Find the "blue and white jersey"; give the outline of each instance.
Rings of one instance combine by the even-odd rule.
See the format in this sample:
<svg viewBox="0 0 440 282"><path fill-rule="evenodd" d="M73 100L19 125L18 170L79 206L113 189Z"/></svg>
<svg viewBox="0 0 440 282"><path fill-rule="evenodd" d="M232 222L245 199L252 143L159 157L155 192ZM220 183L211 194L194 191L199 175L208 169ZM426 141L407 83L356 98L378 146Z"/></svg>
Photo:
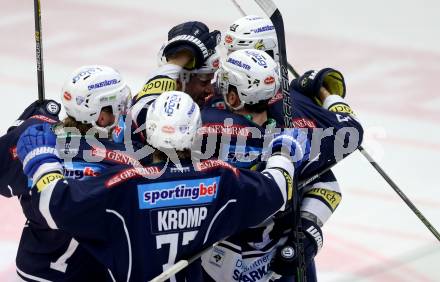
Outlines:
<svg viewBox="0 0 440 282"><path fill-rule="evenodd" d="M43 111L40 103L34 102L20 116L17 121L0 140L0 147L5 154L0 155L0 194L7 197L18 197L27 221L24 226L19 245L16 260L17 272L20 277L27 281L101 281L107 279L108 271L99 263L70 235L60 230L54 230L49 228L46 221L32 206L30 191L32 183L23 172L22 165L17 156L16 149L16 144L21 133L32 125L44 122L54 124L59 122L57 114L53 114L47 110ZM63 154L74 152L70 160L64 164L64 177L74 179L83 180L100 175L111 165L120 164L130 158L114 150L124 150L123 145L116 145L106 140L98 140L109 150L103 151L92 147L82 138L77 138L78 143L74 146L69 146L70 142L64 142ZM102 162L84 162L85 152L89 155L101 155ZM46 106L55 102L45 102Z"/></svg>
<svg viewBox="0 0 440 282"><path fill-rule="evenodd" d="M309 98L291 89L290 94L293 102L292 115L292 122L296 128L301 128L307 131L307 136L312 146L310 151L305 152L309 156L295 171L295 184L315 175L354 151L362 143L363 130L361 125L353 114L351 109L341 97L333 95L324 103L324 107L318 106ZM278 218L258 227L249 229L239 235L231 237L219 243L209 252L202 257L202 265L207 274L205 279L219 281L269 281L272 276L269 266L277 248L285 243L287 238L283 234L290 226L291 221ZM332 171L328 171L299 192L301 196L300 207L301 211L315 216L320 225L326 222L338 206L341 200L341 192L337 181ZM234 124L228 125L229 131L236 132L235 137L240 136L248 138L246 144L256 152L255 147L259 147L264 153L264 140L251 137L248 127L252 127L261 131L261 136L265 136L265 127L259 127L245 117L234 114L225 109L225 105L222 97L218 95L211 99L210 104L214 109L205 109L202 113L203 125L209 128L202 132L218 133L227 132L224 128L224 119L231 118ZM282 108L282 94L278 93L269 103L268 117L275 119L277 127L283 127L284 121L284 116ZM216 151L222 159L236 165L235 159L230 157L238 155L234 147L230 146L228 158ZM255 166L261 159L255 159L251 162L242 157L241 165ZM217 142L218 149L224 147L221 141ZM246 157L251 155L247 152Z"/></svg>
<svg viewBox="0 0 440 282"><path fill-rule="evenodd" d="M252 226L259 224L284 207L287 195L286 191L293 175L293 165L282 156L275 156L269 162L268 168L262 173L238 169L220 160L209 160L195 163L183 162L181 168L171 165L159 164L137 169L130 166L109 167L102 175L83 181L68 179L57 173L49 173L41 177L33 189L33 203L39 214L47 221L50 228L62 230L71 235L100 262L108 268L115 281L147 281L153 278L181 259L187 259L219 240ZM176 277L176 281L194 281L188 270L183 270Z"/></svg>
<svg viewBox="0 0 440 282"><path fill-rule="evenodd" d="M27 281L40 281L44 279L50 281L100 281L108 279L108 270L100 263L69 234L63 231L49 228L47 221L32 207L31 196L26 194L19 199L28 222L23 230L16 259L17 272L21 278ZM96 147L89 144L83 136L70 136L67 140L63 137L57 139L63 146L58 148L60 156L70 156L63 165L63 177L82 181L102 175L108 167L123 163L131 157L122 157L124 148L123 144L116 144L105 139L96 139L103 147ZM91 160L93 156L100 156L100 161L92 162L85 160ZM27 190L30 191L30 185Z"/></svg>

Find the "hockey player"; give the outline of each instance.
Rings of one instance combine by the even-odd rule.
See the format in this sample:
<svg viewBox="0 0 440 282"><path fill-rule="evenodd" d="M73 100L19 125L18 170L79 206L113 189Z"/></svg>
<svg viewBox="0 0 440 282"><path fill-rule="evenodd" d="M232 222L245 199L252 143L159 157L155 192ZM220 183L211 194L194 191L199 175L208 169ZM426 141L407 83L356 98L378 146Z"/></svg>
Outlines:
<svg viewBox="0 0 440 282"><path fill-rule="evenodd" d="M23 170L33 181L32 198L37 214L45 219L50 227L63 230L74 236L91 253L108 268L114 281L148 281L165 270L178 260L189 257L220 239L263 221L279 210L283 210L292 192L292 177L295 169L290 156L300 156L298 163L309 153L303 151L298 130L275 137L270 146L275 154L268 159L266 168L262 173L238 169L219 160L210 160L192 163L190 149L201 122L199 108L186 93L172 91L163 93L149 107L147 115L147 142L156 149L152 165L138 169L128 166L111 167L99 176L83 181L65 178L62 173L62 166L55 152L55 137L48 125L38 125L25 130L18 143L18 156L23 162ZM181 161L179 166L165 163L168 159L162 151L175 150ZM183 281L185 274L184 270L176 276L176 280ZM282 144L289 144L290 154L286 155Z"/></svg>
<svg viewBox="0 0 440 282"><path fill-rule="evenodd" d="M20 119L26 119L19 127L10 131L3 139L15 144L20 134L37 120L52 123L59 136L59 142L64 145L60 148L59 155L66 157L63 169L64 177L82 180L99 175L108 165L114 165L114 161L105 158L102 162L87 162L83 159L92 160L99 150L93 150L92 143L95 139L109 149L123 149L122 145L118 147L108 140L108 135L119 115L124 109L126 100L130 93L128 86L118 72L108 66L84 66L74 71L65 82L61 94L61 100L68 116L61 122L57 124L53 114L59 112L59 105L52 101L45 102L39 109L45 109L46 115L28 112L34 107L39 106L38 102L31 105L25 112ZM1 181L6 181L9 177L22 183L6 182L12 193L19 197L27 221L22 233L16 260L18 276L27 281L101 281L106 279L107 270L90 255L71 235L59 230L50 229L44 219L33 211L31 204L27 177L23 174L21 163L17 160L7 165L9 170L2 170ZM107 136L102 138L95 138L95 133ZM14 150L15 160L17 158Z"/></svg>
<svg viewBox="0 0 440 282"><path fill-rule="evenodd" d="M237 167L251 168L259 162L263 146L265 129L277 127L276 121L267 115L268 102L275 94L279 87L278 66L268 54L258 50L247 49L234 52L223 61L217 75L218 90L223 94L223 98L227 109L222 109L206 107L202 112L203 129L199 132L208 137L203 150L207 159L213 155ZM216 145L209 144L209 135L218 136ZM246 140L245 144L240 143L240 138ZM214 148L216 148L216 152L208 152ZM256 130L255 135L251 130Z"/></svg>
<svg viewBox="0 0 440 282"><path fill-rule="evenodd" d="M218 73L217 81L225 103L228 109L224 110L205 108L202 114L204 127L201 133L228 134L232 135L230 145L223 142L217 143L218 150L216 154L222 159L237 166L250 167L261 161L257 158L261 153L264 143L263 137L268 133L267 129L268 125L275 126L276 122L271 116L269 103L274 96L278 88L278 72L276 63L265 52L256 50L240 50L231 53L223 62ZM282 245L286 238L281 240L277 239L272 225L268 228L252 229L247 233L218 244L211 254L204 255L203 262L204 268L214 280L265 281L271 277L268 267L277 246ZM319 180L307 187L301 192L305 195L302 202L301 209L303 218L302 222L306 230L311 226L321 234L320 227L328 218L337 206L340 200L339 188L332 173L325 173ZM343 127L351 128L362 136L362 127L346 113L338 119L337 115L314 104L310 98L301 95L302 100L306 101L295 113L313 114L318 117L321 126L333 127L340 131ZM342 146L341 141L336 138L322 138L321 157L313 160L305 166L298 178L305 179L321 171L331 163L337 161L333 154L338 144ZM314 234L306 234L306 253L309 263L322 244L316 240ZM336 98L325 90L321 89L320 98L326 102ZM354 151L362 139L357 139L353 147L347 153ZM317 140L321 140L322 135L318 130L314 136ZM227 124L223 121L229 117L233 123ZM251 128L256 129L261 134L254 134ZM312 263L310 272L313 277L314 267ZM221 263L215 260L217 256L221 256ZM239 143L239 138L243 138L247 141ZM315 81L315 87L320 82ZM312 105L313 111L308 109ZM312 127L317 126L316 121Z"/></svg>
<svg viewBox="0 0 440 282"><path fill-rule="evenodd" d="M216 30L209 32L209 28L203 23L196 21L191 21L174 26L168 33L168 40L162 47L158 55L161 66L149 75L142 89L133 99L133 105L130 111L130 116L133 123L132 130L138 129L139 134L132 136L136 140L144 141L145 137L145 133L142 126L145 122L145 118L148 107L162 92L167 91L179 90L189 94L200 107L204 104L206 97L212 95L213 89L211 82L214 76L214 72L218 67L218 56L215 49L220 41L220 32Z"/></svg>
<svg viewBox="0 0 440 282"><path fill-rule="evenodd" d="M337 119L346 119L343 126L351 126L358 127L358 123L350 117L344 117L338 114L328 115L328 112L322 109L322 100L330 94L334 94L345 97L345 86L342 74L335 70L328 68L317 72L307 72L299 81L291 91L291 96L294 106L292 110L292 122L295 127L306 128L320 128L326 131L338 124ZM225 34L224 43L229 53L233 51L248 48L263 50L277 61L279 57L277 39L274 27L269 19L258 16L246 16L233 23ZM304 220L310 220L320 227L327 221L338 205L341 199L339 186L332 172L330 170L313 183L304 189L305 194L301 209L301 214ZM284 123L282 96L280 91L269 102L267 114L270 118L275 119L280 126ZM330 99L327 102L335 101L336 105L326 105L333 111L337 110L346 113L345 101ZM211 101L211 105L218 108L224 108L223 96L217 94ZM309 273L308 277L311 282L315 276L313 259L308 269ZM301 177L310 176L310 172L317 171L310 166ZM316 252L316 246L314 246L309 253L313 257ZM333 200L327 202L326 197ZM300 88L301 84L308 87ZM314 162L312 166L318 164Z"/></svg>

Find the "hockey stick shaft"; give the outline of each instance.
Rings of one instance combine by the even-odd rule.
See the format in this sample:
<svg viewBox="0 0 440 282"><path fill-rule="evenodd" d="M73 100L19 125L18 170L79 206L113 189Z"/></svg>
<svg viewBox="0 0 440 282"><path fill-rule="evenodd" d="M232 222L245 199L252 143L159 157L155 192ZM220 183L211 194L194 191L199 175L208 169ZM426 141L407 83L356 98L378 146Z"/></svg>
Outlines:
<svg viewBox="0 0 440 282"><path fill-rule="evenodd" d="M149 282L161 282L165 281L179 272L185 268L190 264L198 259L202 256L212 248L212 246L209 246L201 251L190 258L186 260L180 260L172 266L151 280ZM313 181L319 178L323 174L330 170L337 163L334 163L322 171L311 177L307 179L300 182L297 189L299 190L303 188Z"/></svg>
<svg viewBox="0 0 440 282"><path fill-rule="evenodd" d="M288 66L287 65L286 48L284 26L283 19L281 14L272 0L254 0L261 8L271 20L274 25L277 37L278 42L279 54L279 59L281 79L281 86L283 97L283 103L284 123L285 127L289 128L293 128L292 119L292 103L289 92Z"/></svg>
<svg viewBox="0 0 440 282"><path fill-rule="evenodd" d="M45 96L44 80L43 57L42 39L41 26L41 11L40 0L34 0L34 10L35 28L35 32L36 54L37 69L38 91L38 98L41 103L44 100Z"/></svg>
<svg viewBox="0 0 440 282"><path fill-rule="evenodd" d="M289 72L296 78L300 77L298 73L289 62L287 62L287 67ZM246 16L247 15L243 8L240 6L236 0L231 0L236 8L237 8L242 16Z"/></svg>
<svg viewBox="0 0 440 282"><path fill-rule="evenodd" d="M359 146L359 150L362 154L385 180L393 189L414 213L436 238L440 241L440 234L435 228L417 208L402 191L397 185L387 174L377 163L365 149L361 146Z"/></svg>
<svg viewBox="0 0 440 282"><path fill-rule="evenodd" d="M377 163L362 146L359 146L359 150L362 154L371 164L376 170L394 190L399 196L407 205L422 222L428 229L436 238L436 239L440 241L440 233L436 229L408 198L397 185L387 174ZM300 76L298 74L295 70L291 64L287 62L288 68L294 76L296 78ZM261 2L260 0L256 2Z"/></svg>
<svg viewBox="0 0 440 282"><path fill-rule="evenodd" d="M238 3L236 0L231 0L237 9L238 9L242 16L246 16L247 15L240 5Z"/></svg>
<svg viewBox="0 0 440 282"><path fill-rule="evenodd" d="M290 96L289 89L288 67L286 49L286 43L283 18L280 11L272 0L254 0L270 19L274 26L278 42L280 71L281 77L281 86L283 98L283 104L284 126L288 128L293 128L292 116L293 106L293 102ZM292 227L294 228L295 238L295 251L297 254L298 266L296 270L296 282L307 282L304 248L302 239L304 235L303 234L300 216L300 201L299 197L295 197L292 201L292 208L294 215L292 218Z"/></svg>
<svg viewBox="0 0 440 282"><path fill-rule="evenodd" d="M366 158L375 169L384 179L394 190L399 196L407 205L422 222L428 229L436 238L436 239L440 241L440 233L436 229L417 208L409 199L391 178L387 174L363 147L359 146L358 150L360 151L362 155ZM299 74L295 70L292 65L288 61L288 68L295 78L299 78Z"/></svg>
<svg viewBox="0 0 440 282"><path fill-rule="evenodd" d="M440 241L440 233L436 229L429 221L420 211L409 199L391 178L387 174L380 166L361 145L358 149L361 153L369 162L374 168L384 179L407 205L421 221L436 238L436 239ZM297 78L298 76L293 67L288 63L289 70L293 69L292 74Z"/></svg>
<svg viewBox="0 0 440 282"><path fill-rule="evenodd" d="M254 0L270 19L274 26L278 42L280 72L281 76L281 86L283 98L283 104L284 126L287 128L293 128L292 116L293 106L293 102L291 99L289 91L288 65L287 60L285 35L283 18L280 11L272 0ZM294 228L295 238L295 253L297 253L298 266L296 269L296 282L307 282L304 248L302 239L304 235L303 235L299 209L300 205L300 201L299 197L292 198L292 208L294 215L292 218L292 227Z"/></svg>
<svg viewBox="0 0 440 282"><path fill-rule="evenodd" d="M385 180L414 213L422 222L428 229L436 238L436 239L440 241L440 233L436 229L417 208L409 199L391 178L387 174L362 146L359 146L359 150L362 154L371 164L375 169ZM293 67L288 61L287 64L288 68L295 78L299 77L299 75ZM239 8L244 16L244 12L235 0L232 0L237 7Z"/></svg>

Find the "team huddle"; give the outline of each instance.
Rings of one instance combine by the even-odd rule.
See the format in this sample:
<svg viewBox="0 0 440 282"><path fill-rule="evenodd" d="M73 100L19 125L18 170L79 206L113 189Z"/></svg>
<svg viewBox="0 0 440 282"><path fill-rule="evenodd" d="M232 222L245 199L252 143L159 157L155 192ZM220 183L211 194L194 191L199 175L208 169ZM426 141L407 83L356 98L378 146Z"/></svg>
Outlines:
<svg viewBox="0 0 440 282"><path fill-rule="evenodd" d="M24 281L149 281L164 272L177 262L200 254L192 263L171 277L171 281L297 281L298 268L304 268L307 281L317 281L314 259L323 245L323 227L340 203L341 193L338 183L330 168L358 148L362 141L363 129L345 99L346 89L343 75L332 67L307 72L291 81L289 89L293 128L284 127L283 99L280 88L278 43L274 27L269 19L257 16L246 16L233 23L224 35L197 21L186 22L170 28L167 41L159 51L160 65L148 76L142 89L133 95L123 76L110 66L92 65L80 67L67 78L61 91L61 103L67 115L63 120L58 117L61 105L51 100L37 101L31 104L0 139L2 151L0 162L0 192L4 197L18 197L26 218L16 258L17 273ZM227 55L221 56L220 48L227 48ZM288 255L289 246L295 251Z"/></svg>

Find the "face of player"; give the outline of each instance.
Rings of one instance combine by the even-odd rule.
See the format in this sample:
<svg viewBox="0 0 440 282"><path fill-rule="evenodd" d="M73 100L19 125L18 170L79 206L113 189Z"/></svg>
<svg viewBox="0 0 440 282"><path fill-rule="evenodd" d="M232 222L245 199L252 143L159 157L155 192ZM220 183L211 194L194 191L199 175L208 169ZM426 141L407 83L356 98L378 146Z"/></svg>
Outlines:
<svg viewBox="0 0 440 282"><path fill-rule="evenodd" d="M110 109L106 108L103 108L100 113L97 123L98 126L102 127L106 127L113 124L115 121L115 117L112 112L111 107Z"/></svg>
<svg viewBox="0 0 440 282"><path fill-rule="evenodd" d="M214 93L214 89L211 81L214 77L214 73L210 74L204 74L192 75L189 81L186 85L185 93L186 91L199 106L203 106L206 98Z"/></svg>

